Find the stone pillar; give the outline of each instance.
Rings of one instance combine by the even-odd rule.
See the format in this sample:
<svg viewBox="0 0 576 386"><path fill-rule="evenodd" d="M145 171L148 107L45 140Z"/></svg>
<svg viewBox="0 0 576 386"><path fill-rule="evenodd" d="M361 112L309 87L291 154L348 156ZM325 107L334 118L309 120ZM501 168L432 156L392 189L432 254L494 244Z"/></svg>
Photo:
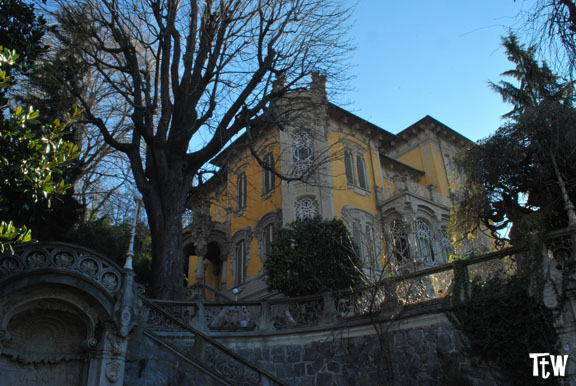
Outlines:
<svg viewBox="0 0 576 386"><path fill-rule="evenodd" d="M87 385L100 386L123 385L127 340L121 337L116 333L114 324L109 323L105 323L103 332L101 336L102 339L98 342L98 346L94 352L96 355L90 359Z"/></svg>
<svg viewBox="0 0 576 386"><path fill-rule="evenodd" d="M271 307L269 302L264 300L261 304L261 308L260 319L258 325L258 330L270 330L274 329L274 324L273 326L272 320Z"/></svg>
<svg viewBox="0 0 576 386"><path fill-rule="evenodd" d="M330 291L323 292L323 308L321 320L322 323L330 324L335 322L337 317L337 312L333 295Z"/></svg>
<svg viewBox="0 0 576 386"><path fill-rule="evenodd" d="M196 271L196 282L199 284L204 284L205 282L205 270L204 259L207 253L207 248L197 248L196 252L197 254L198 259ZM204 296L201 297L204 298Z"/></svg>

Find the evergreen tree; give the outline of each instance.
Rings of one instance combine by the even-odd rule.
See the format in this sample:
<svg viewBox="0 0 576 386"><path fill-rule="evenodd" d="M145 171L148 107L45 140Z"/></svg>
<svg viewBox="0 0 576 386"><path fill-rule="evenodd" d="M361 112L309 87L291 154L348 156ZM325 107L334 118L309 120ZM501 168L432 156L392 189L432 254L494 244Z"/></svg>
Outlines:
<svg viewBox="0 0 576 386"><path fill-rule="evenodd" d="M456 207L456 212L453 218L457 229L469 232L481 224L492 231L494 236L500 237L499 231L511 226L510 238L514 241L519 240L522 234L536 230L543 231L566 226L576 226L576 217L573 203L576 198L576 112L574 105L575 96L572 82L564 82L555 75L545 63L540 64L535 58L535 47L524 49L515 36L511 35L503 41L510 61L515 64L515 68L502 74L514 79L516 83L502 81L491 86L502 96L504 101L513 105L513 109L505 115L506 123L493 135L474 145L459 157L458 163L467 177L462 200Z"/></svg>

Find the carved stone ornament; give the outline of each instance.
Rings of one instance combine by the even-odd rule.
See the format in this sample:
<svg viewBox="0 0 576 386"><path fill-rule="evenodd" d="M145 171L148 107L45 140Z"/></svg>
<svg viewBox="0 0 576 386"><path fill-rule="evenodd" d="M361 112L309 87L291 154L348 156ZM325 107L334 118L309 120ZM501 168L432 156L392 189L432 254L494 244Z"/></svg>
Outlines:
<svg viewBox="0 0 576 386"><path fill-rule="evenodd" d="M42 243L29 246L26 245L14 248L14 252L0 257L0 282L14 276L40 270L44 272L54 271L60 273L68 272L76 274L95 282L102 288L111 295L115 295L120 289L121 276L119 270L112 261L89 250L84 248L63 243Z"/></svg>
<svg viewBox="0 0 576 386"><path fill-rule="evenodd" d="M319 207L318 203L315 199L311 198L303 198L296 201L295 206L295 210L296 218L302 220L307 219L311 219L319 215Z"/></svg>
<svg viewBox="0 0 576 386"><path fill-rule="evenodd" d="M115 362L108 362L106 366L105 373L106 377L110 382L114 383L118 381L119 380L122 373L122 365L118 362L113 361Z"/></svg>

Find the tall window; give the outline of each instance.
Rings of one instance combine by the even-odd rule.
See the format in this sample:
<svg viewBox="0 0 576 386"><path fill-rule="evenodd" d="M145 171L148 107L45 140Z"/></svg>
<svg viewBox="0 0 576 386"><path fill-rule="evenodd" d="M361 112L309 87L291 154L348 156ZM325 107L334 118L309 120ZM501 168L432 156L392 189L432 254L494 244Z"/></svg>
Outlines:
<svg viewBox="0 0 576 386"><path fill-rule="evenodd" d="M307 132L303 131L299 131L293 135L293 152L294 172L297 174L302 175L310 172L314 160L313 143L311 135Z"/></svg>
<svg viewBox="0 0 576 386"><path fill-rule="evenodd" d="M272 171L267 169L263 169L263 186L262 190L263 194L267 194L273 190L275 185L275 176ZM263 161L266 166L273 168L274 166L274 158L271 152L264 157Z"/></svg>
<svg viewBox="0 0 576 386"><path fill-rule="evenodd" d="M241 173L243 174L238 175L236 183L236 209L239 211L245 208L246 206L246 177L245 173Z"/></svg>
<svg viewBox="0 0 576 386"><path fill-rule="evenodd" d="M409 254L409 246L407 233L406 228L404 223L398 220L394 220L391 231L392 235L392 242L393 254L398 262L404 263L408 262Z"/></svg>
<svg viewBox="0 0 576 386"><path fill-rule="evenodd" d="M361 226L359 222L354 222L352 228L352 238L356 247L357 247L357 251L360 257L363 259L365 258L362 236Z"/></svg>
<svg viewBox="0 0 576 386"><path fill-rule="evenodd" d="M441 263L446 263L448 262L453 251L452 245L450 240L450 236L446 230L442 230L440 236L440 242L441 256L442 260Z"/></svg>
<svg viewBox="0 0 576 386"><path fill-rule="evenodd" d="M357 163L358 179L358 184L361 188L366 189L367 189L367 185L365 168L365 164L362 156L361 155L357 155L356 159Z"/></svg>
<svg viewBox="0 0 576 386"><path fill-rule="evenodd" d="M297 200L295 204L295 209L296 219L301 220L307 219L311 219L319 215L319 211L318 204L315 199L309 198L302 198L304 199Z"/></svg>
<svg viewBox="0 0 576 386"><path fill-rule="evenodd" d="M235 248L236 260L235 285L239 285L245 282L246 276L246 267L247 263L246 254L246 247L245 242L246 241L242 240L237 243Z"/></svg>
<svg viewBox="0 0 576 386"><path fill-rule="evenodd" d="M349 150L345 150L344 154L345 168L347 180L348 184L354 185L355 183L354 175L353 158L352 154Z"/></svg>
<svg viewBox="0 0 576 386"><path fill-rule="evenodd" d="M275 239L275 231L274 224L268 224L264 229L264 240L266 258L271 252L271 246Z"/></svg>
<svg viewBox="0 0 576 386"><path fill-rule="evenodd" d="M416 221L416 233L418 252L418 256L420 261L428 263L434 263L436 259L435 258L434 252L432 244L432 233L426 223L420 220Z"/></svg>
<svg viewBox="0 0 576 386"><path fill-rule="evenodd" d="M348 185L352 185L357 186L363 189L368 189L367 177L366 172L366 166L362 154L355 154L347 148L344 152L344 159L346 176Z"/></svg>
<svg viewBox="0 0 576 386"><path fill-rule="evenodd" d="M370 226L366 226L366 258L367 256L368 263L371 267L375 267L376 265L376 249L373 230Z"/></svg>

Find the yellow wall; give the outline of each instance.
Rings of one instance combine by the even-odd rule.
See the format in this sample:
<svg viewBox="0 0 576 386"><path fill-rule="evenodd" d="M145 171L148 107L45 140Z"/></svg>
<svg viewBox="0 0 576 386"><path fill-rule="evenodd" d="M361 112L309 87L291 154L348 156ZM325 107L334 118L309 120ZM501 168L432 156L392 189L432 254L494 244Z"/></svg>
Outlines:
<svg viewBox="0 0 576 386"><path fill-rule="evenodd" d="M328 139L331 152L331 165L334 206L335 217L340 218L341 208L345 205L362 209L367 211L372 214L378 215L378 211L374 186L374 180L372 167L374 164L376 183L379 184L380 176L378 168L379 158L377 153L372 152L373 162L371 161L368 146L356 138L352 136L339 132L331 132ZM345 146L343 141L352 142L360 147L364 150L364 160L366 168L366 176L369 194L364 195L356 192L353 188L348 186L345 170L344 155ZM354 158L354 165L356 168L356 161Z"/></svg>
<svg viewBox="0 0 576 386"><path fill-rule="evenodd" d="M425 174L419 182L420 185L426 187L433 183L436 187L436 190L443 195L448 196L449 195L448 182L444 166L444 162L441 155L440 149L437 143L431 140L430 140L423 143L417 147L398 157L398 161L402 162L408 165L425 172Z"/></svg>
<svg viewBox="0 0 576 386"><path fill-rule="evenodd" d="M242 153L230 164L237 166L228 172L227 194L223 194L217 205L223 207L228 203L231 209L230 216L230 237L234 236L236 232L250 226L253 233L256 224L264 215L282 207L281 182L280 178L276 177L274 192L264 197L262 193L263 175L264 170L247 150ZM276 169L281 170L280 157L280 147L277 129L269 138L256 145L262 157L271 151L273 155ZM250 257L247 268L246 275L248 279L257 275L262 271L262 264L258 252L257 237L255 233L250 244L248 253ZM237 176L239 172L245 172L247 183L247 196L245 209L239 214L236 210L236 190ZM231 287L234 283L234 276L232 259L227 258L227 286ZM231 253L235 246L231 245Z"/></svg>

